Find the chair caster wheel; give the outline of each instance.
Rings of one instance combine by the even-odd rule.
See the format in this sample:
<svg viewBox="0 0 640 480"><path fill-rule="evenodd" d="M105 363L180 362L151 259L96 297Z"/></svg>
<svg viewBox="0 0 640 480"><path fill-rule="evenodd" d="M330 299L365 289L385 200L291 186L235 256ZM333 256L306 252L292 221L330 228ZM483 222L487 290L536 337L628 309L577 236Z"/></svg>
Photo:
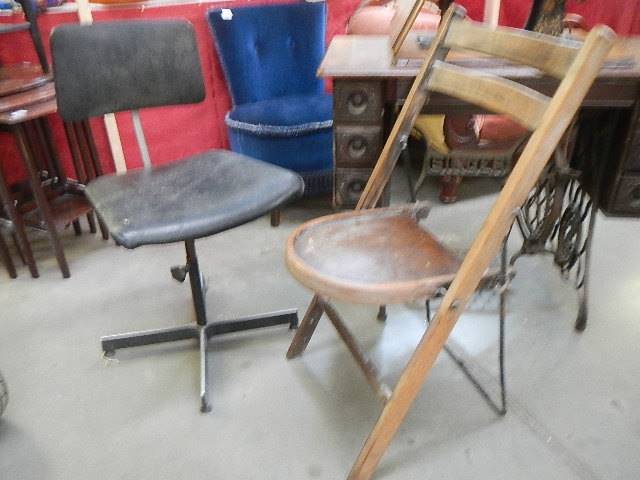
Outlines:
<svg viewBox="0 0 640 480"><path fill-rule="evenodd" d="M178 282L182 283L185 281L187 273L188 273L188 266L186 265L180 265L182 266L177 266L171 267L171 274L174 280L178 281Z"/></svg>
<svg viewBox="0 0 640 480"><path fill-rule="evenodd" d="M574 327L576 331L581 332L585 330L587 325L587 309L585 305L581 303Z"/></svg>
<svg viewBox="0 0 640 480"><path fill-rule="evenodd" d="M9 395L7 385L0 373L0 415L1 417L6 408L9 400Z"/></svg>
<svg viewBox="0 0 640 480"><path fill-rule="evenodd" d="M211 407L206 398L207 397L202 397L201 400L200 412L203 413L208 413L212 411Z"/></svg>

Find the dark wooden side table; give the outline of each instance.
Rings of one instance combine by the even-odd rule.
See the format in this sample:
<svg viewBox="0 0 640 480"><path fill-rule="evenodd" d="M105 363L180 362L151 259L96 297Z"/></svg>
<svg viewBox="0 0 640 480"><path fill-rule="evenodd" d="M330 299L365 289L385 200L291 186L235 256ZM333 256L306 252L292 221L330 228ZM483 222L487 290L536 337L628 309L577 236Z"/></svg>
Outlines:
<svg viewBox="0 0 640 480"><path fill-rule="evenodd" d="M68 178L61 167L46 118L57 111L54 88L51 82L33 84L30 88L15 88L12 95L0 97L0 128L14 134L28 177L27 193L24 200L16 202L15 197L0 176L0 199L18 240L18 244L33 277L37 277L38 273L25 231L25 225L41 229L47 232L51 245L64 278L71 275L58 233L60 229L72 224L77 235L81 233L79 218L85 214L92 234L97 231L93 209L83 194L84 184L102 173L89 127L86 122L65 125L65 131L68 139L77 180ZM98 219L103 239L108 238L108 233L103 223Z"/></svg>

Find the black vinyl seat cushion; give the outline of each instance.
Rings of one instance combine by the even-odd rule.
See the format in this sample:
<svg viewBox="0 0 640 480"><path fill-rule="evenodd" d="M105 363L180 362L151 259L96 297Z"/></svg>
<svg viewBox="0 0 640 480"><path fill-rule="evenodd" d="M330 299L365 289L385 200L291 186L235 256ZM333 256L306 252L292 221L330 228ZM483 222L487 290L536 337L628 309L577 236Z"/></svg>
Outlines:
<svg viewBox="0 0 640 480"><path fill-rule="evenodd" d="M286 201L302 194L304 185L300 176L288 170L235 153L223 150L212 150L169 164L146 170L142 169L131 171L123 175L114 174L100 177L87 186L86 194L106 224L115 241L126 248L134 248L144 245L176 242L208 236L246 223L267 213Z"/></svg>

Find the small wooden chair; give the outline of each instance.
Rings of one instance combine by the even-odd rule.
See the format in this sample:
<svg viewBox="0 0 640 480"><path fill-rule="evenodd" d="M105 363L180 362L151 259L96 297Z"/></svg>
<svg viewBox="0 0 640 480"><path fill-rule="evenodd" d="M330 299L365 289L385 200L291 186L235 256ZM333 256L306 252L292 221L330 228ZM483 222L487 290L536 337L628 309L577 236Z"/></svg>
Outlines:
<svg viewBox="0 0 640 480"><path fill-rule="evenodd" d="M316 293L287 354L291 358L301 354L308 343L322 314L326 313L373 385L385 400L384 408L350 472L348 479L369 479L403 419L465 306L487 272L513 222L519 206L523 203L565 132L597 74L613 42L614 35L609 28L601 26L593 29L584 43L509 28L490 28L464 19L464 8L453 5L447 12L399 115L355 211L321 218L305 223L292 233L286 246L286 263L293 276ZM508 115L533 133L466 257L461 261L418 224L423 209L412 206L370 210L379 200L416 119L432 91L458 98L493 112ZM440 286L448 288L438 310L408 363L393 391L379 384L368 362L355 346L355 341L331 304L331 299L367 304L403 303L431 297ZM534 67L562 81L552 98L508 79L446 63L444 59L450 49L472 50Z"/></svg>

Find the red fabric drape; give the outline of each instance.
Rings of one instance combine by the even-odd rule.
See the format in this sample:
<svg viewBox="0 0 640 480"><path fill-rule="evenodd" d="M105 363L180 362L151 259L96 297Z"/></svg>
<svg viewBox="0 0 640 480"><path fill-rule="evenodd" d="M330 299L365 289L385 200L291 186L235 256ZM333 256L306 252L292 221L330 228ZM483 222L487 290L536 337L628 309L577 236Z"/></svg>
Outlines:
<svg viewBox="0 0 640 480"><path fill-rule="evenodd" d="M618 35L640 35L640 0L586 0L582 3L575 0L567 0L566 9L568 13L576 13L582 15L590 28L600 22L608 25L615 30ZM500 24L508 26L523 27L531 7L532 0L502 0L500 12ZM458 0L458 3L466 7L470 17L476 20L482 20L484 8L484 0Z"/></svg>

